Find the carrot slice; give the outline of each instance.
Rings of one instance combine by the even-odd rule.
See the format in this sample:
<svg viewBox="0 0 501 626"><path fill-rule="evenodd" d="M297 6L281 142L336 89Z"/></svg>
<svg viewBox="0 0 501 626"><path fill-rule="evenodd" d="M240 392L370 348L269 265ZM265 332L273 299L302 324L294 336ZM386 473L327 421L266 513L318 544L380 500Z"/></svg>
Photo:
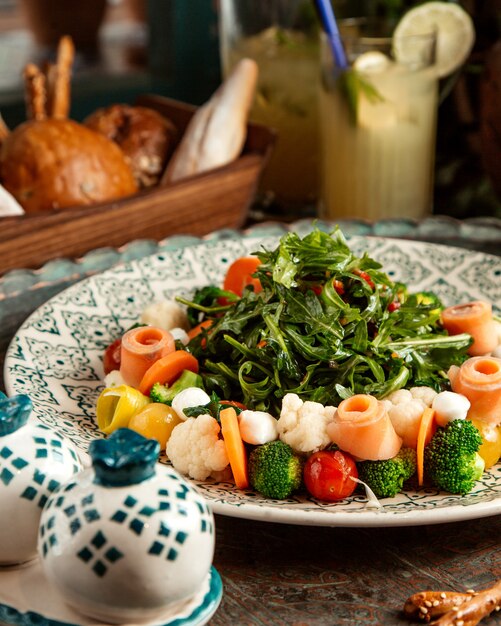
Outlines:
<svg viewBox="0 0 501 626"><path fill-rule="evenodd" d="M243 441L240 434L238 419L234 407L229 407L220 411L221 430L236 485L240 489L244 489L249 486L248 471L247 455Z"/></svg>
<svg viewBox="0 0 501 626"><path fill-rule="evenodd" d="M262 288L260 280L252 276L262 262L256 257L249 257L242 257L233 262L230 266L225 277L223 287L224 291L230 291L242 297L243 289L248 285L253 285L255 293L261 292Z"/></svg>
<svg viewBox="0 0 501 626"><path fill-rule="evenodd" d="M211 327L213 323L213 320L208 319L195 326L188 331L187 334L190 340L194 338L199 335L202 331L203 329L207 329Z"/></svg>
<svg viewBox="0 0 501 626"><path fill-rule="evenodd" d="M422 486L424 478L424 449L431 439L436 429L435 412L432 408L427 407L423 412L421 419L418 433L416 454L417 452L417 468L418 482L419 486Z"/></svg>
<svg viewBox="0 0 501 626"><path fill-rule="evenodd" d="M188 352L181 350L177 350L167 355L153 363L143 376L139 385L139 390L145 395L149 395L152 385L157 382L170 385L179 377L184 370L189 370L197 374L199 368L197 359Z"/></svg>
<svg viewBox="0 0 501 626"><path fill-rule="evenodd" d="M474 301L468 303L449 307L443 310L441 315L443 325L450 335L454 335L462 333L467 333L471 335L474 341L467 352L472 356L479 356L484 355L492 351L497 345L497 337L495 325L492 315L492 305L484 301Z"/></svg>
<svg viewBox="0 0 501 626"><path fill-rule="evenodd" d="M175 350L175 342L173 337L170 332L156 327L145 326L141 326L127 331L122 338L120 350L120 371L125 382L129 385L137 388L144 374L151 366L154 362Z"/></svg>

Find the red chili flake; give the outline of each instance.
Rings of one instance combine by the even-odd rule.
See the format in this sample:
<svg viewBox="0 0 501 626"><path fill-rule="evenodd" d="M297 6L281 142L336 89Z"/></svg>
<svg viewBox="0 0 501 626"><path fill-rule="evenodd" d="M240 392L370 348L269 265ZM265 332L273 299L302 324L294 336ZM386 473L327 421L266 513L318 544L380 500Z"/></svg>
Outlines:
<svg viewBox="0 0 501 626"><path fill-rule="evenodd" d="M321 285L313 285L311 288L313 291L317 296L321 295L323 288Z"/></svg>
<svg viewBox="0 0 501 626"><path fill-rule="evenodd" d="M373 289L375 288L375 284L374 283L367 272L359 270L355 270L354 274L357 274L361 278L366 281L366 282L372 290Z"/></svg>
<svg viewBox="0 0 501 626"><path fill-rule="evenodd" d="M344 286L343 282L337 279L335 279L334 278L333 283L334 288L339 295L343 295L345 292Z"/></svg>
<svg viewBox="0 0 501 626"><path fill-rule="evenodd" d="M395 300L388 305L388 310L390 313L393 312L401 307L401 303L397 300Z"/></svg>

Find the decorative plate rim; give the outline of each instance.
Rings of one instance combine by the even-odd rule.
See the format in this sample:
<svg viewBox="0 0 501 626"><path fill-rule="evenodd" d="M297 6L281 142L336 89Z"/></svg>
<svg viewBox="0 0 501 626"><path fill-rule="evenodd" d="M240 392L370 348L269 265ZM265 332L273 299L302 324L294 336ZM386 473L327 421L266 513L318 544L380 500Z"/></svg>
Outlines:
<svg viewBox="0 0 501 626"><path fill-rule="evenodd" d="M227 228L218 230L203 236L184 234L176 234L158 241L151 239L137 239L117 247L103 247L92 250L79 257L62 257L50 260L36 268L17 268L0 275L0 300L15 295L26 289L33 290L49 284L56 284L74 277L85 277L111 268L116 263L140 258L141 252L137 247L150 246L149 254L154 254L165 247L190 240L194 246L221 233L235 230ZM490 244L501 241L501 219L489 216L485 216L460 219L447 215L436 214L420 220L405 218L390 218L374 221L358 219L346 219L340 221L349 229L362 228L365 232L353 233L368 236L392 236L384 230L404 226L409 230L405 234L414 240L426 241L443 245L454 245L461 241L467 242L473 241ZM285 229L293 229L298 223L315 221L311 218L301 218L288 223L271 220L249 226L244 229L234 231L246 235L262 227L279 226ZM62 277L59 270L63 263L68 271ZM16 279L20 283L17 292L9 283L16 283ZM440 226L447 226L445 235ZM330 224L336 223L333 219Z"/></svg>
<svg viewBox="0 0 501 626"><path fill-rule="evenodd" d="M243 496L233 497L224 490L224 484L197 483L190 480L206 498L215 513L252 519L288 523L336 526L398 526L448 522L501 514L501 477L493 474L501 472L496 465L485 477L486 488L490 490L489 498L475 501L475 492L463 498L446 494L416 492L416 500L410 503L422 507L421 499L432 495L441 498L440 502L449 504L435 508L404 510L410 501L400 505L384 500L382 510L362 509L362 504L355 510L348 512L339 504L326 506L308 499L285 501L261 501L256 497L242 501ZM90 291L100 280L103 284L108 280L128 271L141 273L150 262L153 267L156 258L160 256L193 253L197 247L200 256L204 249L225 242L225 246L251 245L250 240L271 238L276 239L289 230L310 230L315 225L329 230L333 223L314 220L302 220L293 224L261 224L244 232L229 230L218 231L179 247L173 241L170 249L139 260L117 266L90 277L66 289L46 302L33 313L19 329L8 347L5 364L5 383L9 393L22 392L10 371L10 364L16 357L17 343L26 331L36 315L51 307L57 307L66 298L77 290L89 286ZM501 259L496 256L455 247L419 241L372 236L368 237L348 237L352 243L356 241L370 248L378 245L402 252L405 248L410 253L417 248L422 253L441 253L446 256L473 257L501 268Z"/></svg>

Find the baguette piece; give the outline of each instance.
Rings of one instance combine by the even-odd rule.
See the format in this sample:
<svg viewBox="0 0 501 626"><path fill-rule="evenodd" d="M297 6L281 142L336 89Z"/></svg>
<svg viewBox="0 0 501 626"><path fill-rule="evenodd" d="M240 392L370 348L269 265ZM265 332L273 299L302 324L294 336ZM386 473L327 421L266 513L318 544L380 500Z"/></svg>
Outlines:
<svg viewBox="0 0 501 626"><path fill-rule="evenodd" d="M247 120L254 97L257 83L258 69L256 62L250 59L241 59L233 71L207 102L196 111L187 128L180 143L169 162L162 179L162 184L168 184L211 169L225 165L239 156L245 142Z"/></svg>

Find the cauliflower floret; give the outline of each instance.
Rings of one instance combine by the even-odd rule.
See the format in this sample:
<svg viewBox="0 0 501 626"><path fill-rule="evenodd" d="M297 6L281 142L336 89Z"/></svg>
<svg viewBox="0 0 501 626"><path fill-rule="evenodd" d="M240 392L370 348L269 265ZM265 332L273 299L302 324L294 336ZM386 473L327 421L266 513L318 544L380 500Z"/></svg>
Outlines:
<svg viewBox="0 0 501 626"><path fill-rule="evenodd" d="M190 327L185 310L179 304L173 300L166 300L154 303L148 306L142 311L140 319L141 323L147 324L167 331L174 328L180 328L187 331Z"/></svg>
<svg viewBox="0 0 501 626"><path fill-rule="evenodd" d="M406 389L400 389L395 391L385 398L389 401L394 405L397 405L409 402L413 399L413 397L410 391Z"/></svg>
<svg viewBox="0 0 501 626"><path fill-rule="evenodd" d="M403 446L407 447L416 448L419 428L421 419L424 409L431 405L437 393L431 388L422 386L424 387L414 387L409 390L403 389L397 390L385 398L384 403L386 407L391 421L396 432L403 439Z"/></svg>
<svg viewBox="0 0 501 626"><path fill-rule="evenodd" d="M413 398L421 400L427 407L431 407L436 396L437 392L433 388L424 386L417 387L413 387L409 390Z"/></svg>
<svg viewBox="0 0 501 626"><path fill-rule="evenodd" d="M228 466L229 461L224 441L219 438L220 427L217 421L210 415L205 414L194 418L189 418L174 428L166 446L166 454L171 461L175 469L181 473L197 480L204 480L214 472L219 473Z"/></svg>
<svg viewBox="0 0 501 626"><path fill-rule="evenodd" d="M295 394L288 394L283 398L280 418L277 423L279 438L292 447L296 453L311 453L324 448L332 442L327 432L327 426L333 419L336 410L335 406L324 406L320 403L308 401L304 402Z"/></svg>

